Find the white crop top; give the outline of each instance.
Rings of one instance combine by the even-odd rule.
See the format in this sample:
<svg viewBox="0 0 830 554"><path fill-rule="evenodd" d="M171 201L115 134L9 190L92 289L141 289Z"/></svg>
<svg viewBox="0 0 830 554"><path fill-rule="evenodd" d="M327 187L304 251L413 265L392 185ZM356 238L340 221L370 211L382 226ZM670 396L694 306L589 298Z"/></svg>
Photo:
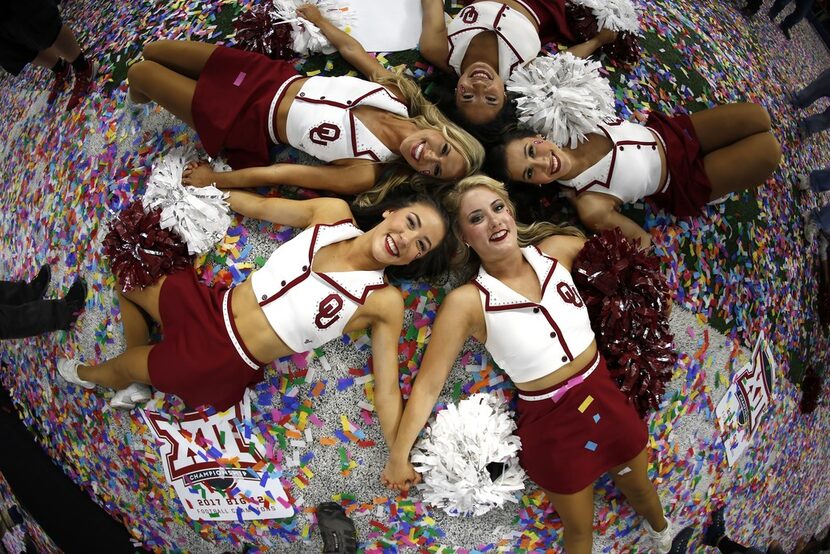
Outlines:
<svg viewBox="0 0 830 554"><path fill-rule="evenodd" d="M400 157L391 151L356 117L352 109L359 106L370 106L408 118L408 106L382 86L359 78L346 76L334 77L315 76L306 80L290 106L287 117L286 138L290 145L325 162L347 159L365 159L377 162L388 162ZM269 132L272 141L277 145L278 141L273 124L273 113L283 92L279 90L272 101L269 119Z"/></svg>
<svg viewBox="0 0 830 554"><path fill-rule="evenodd" d="M538 303L532 302L480 268L473 282L478 288L483 307L487 334L485 346L496 363L517 383L525 383L549 374L570 362L588 348L594 338L587 311L568 271L559 265L555 259L545 255L534 246L522 247L522 254L534 269L542 289L542 300Z"/></svg>
<svg viewBox="0 0 830 554"><path fill-rule="evenodd" d="M311 270L315 253L322 247L364 234L349 219L330 225L320 224L306 229L274 251L264 266L251 275L252 287L260 306L274 330L287 346L296 352L305 352L323 344L343 334L344 328L357 309L374 290L385 287L383 270L319 273Z"/></svg>
<svg viewBox="0 0 830 554"><path fill-rule="evenodd" d="M459 12L450 23L447 30L447 36L449 49L448 64L459 76L462 72L461 65L470 43L479 33L490 31L495 33L498 40L499 74L506 81L515 69L536 58L541 50L541 43L538 32L531 21L523 14L501 3L485 1L469 5Z"/></svg>
<svg viewBox="0 0 830 554"><path fill-rule="evenodd" d="M666 183L661 187L660 181L662 170L662 163L655 134L659 139L665 153L665 144L659 134L647 127L621 120L612 123L600 124L599 129L614 143L611 151L595 164L571 180L558 180L561 184L575 189L577 194L588 191L609 194L618 198L624 203L636 202L646 197L666 190L669 186L670 176L667 171Z"/></svg>

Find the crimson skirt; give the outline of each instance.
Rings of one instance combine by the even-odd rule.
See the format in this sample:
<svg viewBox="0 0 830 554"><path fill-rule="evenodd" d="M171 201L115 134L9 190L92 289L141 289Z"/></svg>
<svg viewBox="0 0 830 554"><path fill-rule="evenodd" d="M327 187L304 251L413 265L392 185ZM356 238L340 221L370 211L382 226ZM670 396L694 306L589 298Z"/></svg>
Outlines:
<svg viewBox="0 0 830 554"><path fill-rule="evenodd" d="M241 400L246 388L263 380L263 363L252 356L240 338L234 323L231 304L232 291L220 286L210 287L199 282L192 267L168 276L160 289L159 306L163 335L163 339L152 347L149 355L148 366L151 384L160 391L177 395L190 407L208 404L221 411L229 408Z"/></svg>
<svg viewBox="0 0 830 554"><path fill-rule="evenodd" d="M273 144L269 135L269 126L277 107L279 98L272 109L272 101L282 85L299 75L291 63L272 59L258 53L218 46L211 55L199 76L191 106L191 110L195 128L207 153L214 158L223 149L232 169L270 165L269 150Z"/></svg>
<svg viewBox="0 0 830 554"><path fill-rule="evenodd" d="M710 201L712 185L705 171L700 144L689 116L684 114L670 116L657 112L651 112L645 125L657 132L664 139L670 183L668 189L645 198L653 204L678 217L688 217L701 215L701 208Z"/></svg>
<svg viewBox="0 0 830 554"><path fill-rule="evenodd" d="M520 463L532 480L545 490L558 494L573 494L593 483L605 472L634 458L645 448L648 438L646 425L639 417L634 407L620 391L608 372L604 358L598 352L593 361L570 379L547 389L531 392L520 391L517 407L517 434L521 438L522 448L519 454Z"/></svg>

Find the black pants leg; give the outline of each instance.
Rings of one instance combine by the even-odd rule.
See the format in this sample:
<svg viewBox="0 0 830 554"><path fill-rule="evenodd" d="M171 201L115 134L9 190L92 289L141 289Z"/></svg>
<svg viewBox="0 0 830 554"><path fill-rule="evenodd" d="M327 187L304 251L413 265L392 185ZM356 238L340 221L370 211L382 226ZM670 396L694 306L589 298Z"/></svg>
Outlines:
<svg viewBox="0 0 830 554"><path fill-rule="evenodd" d="M73 316L71 310L64 299L46 299L37 300L18 305L12 305L0 304L0 339L12 339L33 336L57 330L67 330L73 321Z"/></svg>
<svg viewBox="0 0 830 554"><path fill-rule="evenodd" d="M5 305L20 305L40 298L40 291L35 287L24 281L4 281L0 280L0 304Z"/></svg>

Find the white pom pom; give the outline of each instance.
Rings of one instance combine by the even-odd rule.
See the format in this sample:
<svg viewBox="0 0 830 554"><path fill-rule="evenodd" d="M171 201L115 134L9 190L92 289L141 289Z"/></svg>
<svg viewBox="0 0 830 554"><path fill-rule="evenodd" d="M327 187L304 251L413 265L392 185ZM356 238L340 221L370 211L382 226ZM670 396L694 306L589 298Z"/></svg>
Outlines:
<svg viewBox="0 0 830 554"><path fill-rule="evenodd" d="M607 29L615 31L627 31L635 34L639 33L640 28L638 11L634 5L630 0L568 0L576 4L583 5L591 10L596 18L599 29Z"/></svg>
<svg viewBox="0 0 830 554"><path fill-rule="evenodd" d="M517 453L521 448L520 438L512 433L516 426L504 402L494 394L477 393L455 405L451 405L437 414L435 420L414 448L411 460L417 471L423 474L423 484L418 486L426 502L441 508L450 515L481 515L498 506L502 506L506 501L517 502L517 492L524 489L525 472L519 465ZM503 473L493 481L486 466L493 462L505 464Z"/></svg>
<svg viewBox="0 0 830 554"><path fill-rule="evenodd" d="M206 252L224 237L230 222L229 208L225 199L227 194L212 186L200 188L181 185L182 174L188 163L199 160L196 151L191 147L175 148L154 165L142 201L146 212L161 207L160 226L165 229L173 229L186 242L190 254L200 254ZM231 168L223 161L215 160L212 164L214 171L227 171Z"/></svg>
<svg viewBox="0 0 830 554"><path fill-rule="evenodd" d="M518 94L517 105L517 115L520 123L540 133L559 146L575 147L585 139L585 134L598 131L597 124L615 118L613 93L609 81L599 75L600 62L578 58L569 53L565 52L552 56L540 56L515 71L507 82L507 90Z"/></svg>
<svg viewBox="0 0 830 554"><path fill-rule="evenodd" d="M279 19L289 21L292 28L292 48L299 56L306 56L316 53L333 54L336 50L316 25L297 16L297 7L307 3L316 5L322 15L336 27L346 30L354 18L353 8L349 7L347 3L340 3L329 0L273 0L274 9Z"/></svg>

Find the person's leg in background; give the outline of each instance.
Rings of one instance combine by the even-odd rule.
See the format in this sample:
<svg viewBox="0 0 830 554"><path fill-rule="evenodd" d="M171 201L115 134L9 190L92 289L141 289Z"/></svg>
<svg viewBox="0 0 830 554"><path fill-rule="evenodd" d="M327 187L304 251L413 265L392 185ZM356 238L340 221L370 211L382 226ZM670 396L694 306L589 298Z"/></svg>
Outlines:
<svg viewBox="0 0 830 554"><path fill-rule="evenodd" d="M814 80L801 90L792 94L791 99L794 106L802 109L808 107L819 98L830 96L830 67L824 71Z"/></svg>
<svg viewBox="0 0 830 554"><path fill-rule="evenodd" d="M808 14L815 0L796 0L796 6L793 12L788 15L779 25L779 27L787 39L787 40L791 40L790 30Z"/></svg>
<svg viewBox="0 0 830 554"><path fill-rule="evenodd" d="M40 269L37 275L31 282L21 281L4 281L0 280L0 305L18 305L37 300L42 298L49 285L51 277L51 270L48 265L44 265Z"/></svg>
<svg viewBox="0 0 830 554"><path fill-rule="evenodd" d="M39 299L20 304L0 304L0 340L29 337L57 330L68 330L84 307L87 290L86 285L82 279L77 279L70 288L66 296L62 299Z"/></svg>

